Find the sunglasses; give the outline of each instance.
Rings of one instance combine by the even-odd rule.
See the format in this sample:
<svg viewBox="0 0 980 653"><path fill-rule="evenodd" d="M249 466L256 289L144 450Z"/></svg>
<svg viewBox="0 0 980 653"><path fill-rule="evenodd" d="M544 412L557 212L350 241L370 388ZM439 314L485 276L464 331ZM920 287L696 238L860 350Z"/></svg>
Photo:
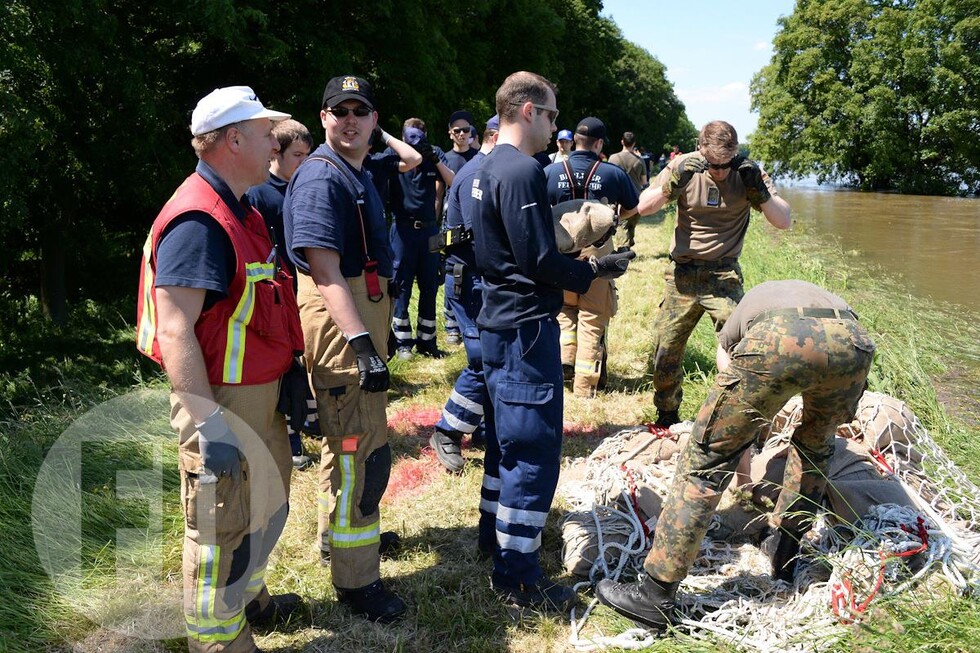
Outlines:
<svg viewBox="0 0 980 653"><path fill-rule="evenodd" d="M707 163L708 168L716 170L722 170L730 168L736 157L734 157L726 163L722 164Z"/></svg>
<svg viewBox="0 0 980 653"><path fill-rule="evenodd" d="M358 117L365 117L371 114L373 110L367 106L361 105L352 109L345 107L326 108L325 111L332 114L338 118L345 118L349 113L353 112L354 115Z"/></svg>
<svg viewBox="0 0 980 653"><path fill-rule="evenodd" d="M455 127L451 129L451 133L458 135L464 133L470 133L470 127L464 128L459 127Z"/></svg>
<svg viewBox="0 0 980 653"><path fill-rule="evenodd" d="M539 104L531 103L533 108L535 108L539 115L543 112L547 112L550 122L554 125L560 112L557 108ZM511 104L515 106L520 106L524 104L523 102L512 102Z"/></svg>

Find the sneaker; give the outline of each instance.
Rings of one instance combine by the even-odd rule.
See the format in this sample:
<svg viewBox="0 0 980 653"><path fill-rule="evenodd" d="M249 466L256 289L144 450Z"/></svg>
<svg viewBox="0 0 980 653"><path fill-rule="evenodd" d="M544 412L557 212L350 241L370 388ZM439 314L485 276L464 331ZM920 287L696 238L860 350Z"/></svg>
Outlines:
<svg viewBox="0 0 980 653"><path fill-rule="evenodd" d="M450 473L459 473L465 468L465 460L461 454L461 437L459 434L451 435L439 429L435 429L433 433L430 437L429 444L435 452L438 460Z"/></svg>
<svg viewBox="0 0 980 653"><path fill-rule="evenodd" d="M463 343L462 335L458 332L448 332L446 335L446 343L449 345L457 346Z"/></svg>
<svg viewBox="0 0 980 653"><path fill-rule="evenodd" d="M335 588L339 602L345 605L354 613L365 617L371 621L387 624L395 621L404 615L407 608L406 604L396 595L385 587L381 579L364 587L351 590Z"/></svg>
<svg viewBox="0 0 980 653"><path fill-rule="evenodd" d="M264 609L260 609L257 601L253 600L245 608L246 618L252 628L256 630L270 630L288 623L291 617L302 605L302 598L297 594L291 593L272 595L270 601Z"/></svg>
<svg viewBox="0 0 980 653"><path fill-rule="evenodd" d="M292 464L295 469L300 470L304 470L312 465L312 460L309 456L303 455L297 456L292 456Z"/></svg>
<svg viewBox="0 0 980 653"><path fill-rule="evenodd" d="M658 417L654 425L663 428L668 428L673 425L680 423L679 412L675 410L676 411L658 411Z"/></svg>
<svg viewBox="0 0 980 653"><path fill-rule="evenodd" d="M543 576L534 584L521 583L516 586L505 585L491 581L492 588L498 593L503 601L520 607L532 609L547 613L558 614L567 613L577 601L577 596L573 589Z"/></svg>
<svg viewBox="0 0 980 653"><path fill-rule="evenodd" d="M379 551L380 558L390 558L401 549L401 538L395 531L387 531L380 534ZM330 549L320 548L320 560L321 566L329 566L331 556Z"/></svg>
<svg viewBox="0 0 980 653"><path fill-rule="evenodd" d="M413 359L413 353L411 347L398 347L396 351L396 355L399 360L405 361Z"/></svg>

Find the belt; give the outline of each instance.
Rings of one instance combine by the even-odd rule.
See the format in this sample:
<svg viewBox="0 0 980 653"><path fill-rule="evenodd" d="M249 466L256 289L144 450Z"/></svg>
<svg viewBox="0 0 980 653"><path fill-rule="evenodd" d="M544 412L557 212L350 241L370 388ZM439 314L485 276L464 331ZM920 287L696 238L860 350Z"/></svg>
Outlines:
<svg viewBox="0 0 980 653"><path fill-rule="evenodd" d="M396 218L396 223L398 224L411 226L413 228L419 230L436 225L437 221L427 221L409 218Z"/></svg>
<svg viewBox="0 0 980 653"><path fill-rule="evenodd" d="M750 324L775 317L804 318L836 319L857 321L857 317L852 311L845 309L798 307L794 308L772 309L760 313L750 321Z"/></svg>
<svg viewBox="0 0 980 653"><path fill-rule="evenodd" d="M728 257L712 261L706 260L691 259L683 262L677 260L671 257L671 261L678 265L679 265L714 268L734 266L738 261L737 257Z"/></svg>

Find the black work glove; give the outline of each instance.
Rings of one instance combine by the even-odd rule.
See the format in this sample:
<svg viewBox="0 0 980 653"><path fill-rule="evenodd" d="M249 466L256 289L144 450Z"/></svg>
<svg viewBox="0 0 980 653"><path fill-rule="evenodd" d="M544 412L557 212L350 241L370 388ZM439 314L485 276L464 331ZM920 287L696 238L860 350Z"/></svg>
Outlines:
<svg viewBox="0 0 980 653"><path fill-rule="evenodd" d="M705 172L708 168L708 161L699 153L688 156L678 168L673 170L671 176L662 187L662 192L664 196L671 200L676 200L681 194L696 173L700 173Z"/></svg>
<svg viewBox="0 0 980 653"><path fill-rule="evenodd" d="M629 250L622 252L615 252L599 258L593 257L589 257L589 262L597 278L613 279L623 275L627 269L630 261L636 257L636 252Z"/></svg>
<svg viewBox="0 0 980 653"><path fill-rule="evenodd" d="M736 168L746 190L746 197L755 210L759 210L761 205L771 198L771 194L763 179L762 171L757 162L747 158L743 158L738 163Z"/></svg>
<svg viewBox="0 0 980 653"><path fill-rule="evenodd" d="M412 146L422 155L424 161L428 161L435 165L439 163L440 159L438 154L427 140L423 137L418 143Z"/></svg>
<svg viewBox="0 0 980 653"><path fill-rule="evenodd" d="M359 374L359 387L367 392L379 392L387 390L389 386L389 371L386 364L375 349L369 334L364 333L348 341L349 346L355 351L357 358L357 363Z"/></svg>
<svg viewBox="0 0 980 653"><path fill-rule="evenodd" d="M312 397L307 375L305 368L300 364L298 359L294 358L290 367L281 378L277 410L288 418L291 428L298 432L302 430L307 420L309 401Z"/></svg>
<svg viewBox="0 0 980 653"><path fill-rule="evenodd" d="M198 445L201 458L200 481L204 483L216 483L219 477L229 477L235 480L239 479L241 475L241 468L238 439L227 423L220 411L216 411L201 424L196 425L199 441Z"/></svg>

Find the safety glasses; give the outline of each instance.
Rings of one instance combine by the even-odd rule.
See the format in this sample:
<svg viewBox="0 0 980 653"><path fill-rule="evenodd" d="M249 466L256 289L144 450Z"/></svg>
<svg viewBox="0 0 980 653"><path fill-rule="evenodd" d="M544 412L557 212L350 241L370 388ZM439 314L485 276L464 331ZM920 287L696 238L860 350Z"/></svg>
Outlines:
<svg viewBox="0 0 980 653"><path fill-rule="evenodd" d="M338 118L345 118L349 113L353 112L354 115L358 117L365 117L371 114L373 110L367 106L361 105L352 109L340 106L331 108L326 108L325 111L332 114Z"/></svg>

